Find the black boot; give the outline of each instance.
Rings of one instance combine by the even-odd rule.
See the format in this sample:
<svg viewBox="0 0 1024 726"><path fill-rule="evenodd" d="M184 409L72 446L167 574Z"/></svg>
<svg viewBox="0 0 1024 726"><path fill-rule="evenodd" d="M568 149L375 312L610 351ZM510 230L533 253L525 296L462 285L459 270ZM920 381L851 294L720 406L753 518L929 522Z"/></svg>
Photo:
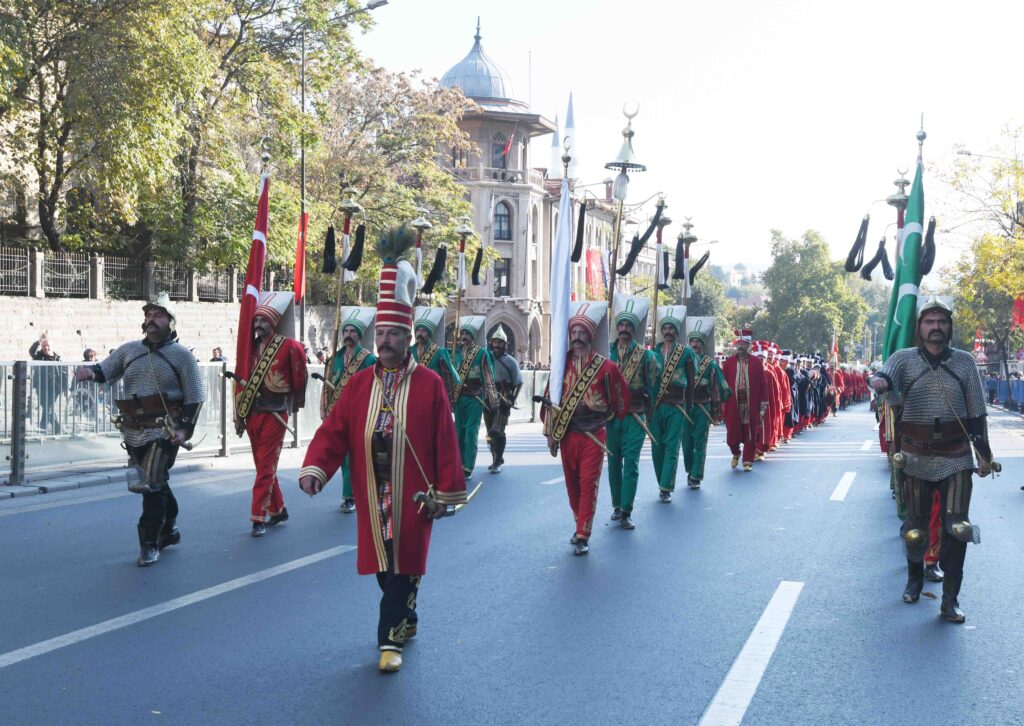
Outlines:
<svg viewBox="0 0 1024 726"><path fill-rule="evenodd" d="M924 583L924 566L923 562L915 562L907 560L908 574L907 584L903 596L903 602L910 604L918 602Z"/></svg>
<svg viewBox="0 0 1024 726"><path fill-rule="evenodd" d="M276 515L270 515L266 523L267 526L274 526L289 519L289 515L286 507L283 507L280 513Z"/></svg>
<svg viewBox="0 0 1024 726"><path fill-rule="evenodd" d="M965 622L966 618L965 613L959 608L958 597L962 577L955 576L947 573L943 583L943 594L940 609L940 617L946 621L959 624Z"/></svg>
<svg viewBox="0 0 1024 726"><path fill-rule="evenodd" d="M176 520L172 519L166 521L161 531L158 544L158 549L162 550L166 547L179 544L181 540L181 535L179 530L176 526Z"/></svg>
<svg viewBox="0 0 1024 726"><path fill-rule="evenodd" d="M153 564L157 562L159 557L158 537L154 537L147 532L142 525L137 525L140 548L140 554L136 564L140 567L145 567Z"/></svg>

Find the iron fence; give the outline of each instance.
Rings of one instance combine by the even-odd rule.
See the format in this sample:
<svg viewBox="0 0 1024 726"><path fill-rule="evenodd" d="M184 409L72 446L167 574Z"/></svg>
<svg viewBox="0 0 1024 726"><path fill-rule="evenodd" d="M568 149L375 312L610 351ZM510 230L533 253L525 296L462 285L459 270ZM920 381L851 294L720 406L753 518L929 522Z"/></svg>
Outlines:
<svg viewBox="0 0 1024 726"><path fill-rule="evenodd" d="M203 301L224 302L229 300L231 295L230 284L231 286L231 274L228 272L222 272L216 271L201 273L198 277L197 288L198 300Z"/></svg>
<svg viewBox="0 0 1024 726"><path fill-rule="evenodd" d="M83 364L54 361L0 362L0 483L23 484L26 473L33 479L57 475L73 467L101 467L125 463L120 433L112 421L117 409L115 400L126 397L119 381L111 385L74 381L74 369ZM207 395L192 440L196 452L224 456L248 447L247 438L236 438L232 422L232 383L223 377L224 363L199 363ZM297 434L285 443L295 446L308 442L320 426L319 407L322 382L310 377L304 408L290 422ZM531 397L544 390L548 372L523 371L523 386L509 420L516 422L535 421L539 412ZM322 373L323 365L309 365L309 373ZM21 417L18 417L17 392L22 391Z"/></svg>
<svg viewBox="0 0 1024 726"><path fill-rule="evenodd" d="M144 297L144 284L145 272L144 265L140 260L132 258L115 256L106 256L104 260L104 286L106 297L120 299L140 299Z"/></svg>
<svg viewBox="0 0 1024 726"><path fill-rule="evenodd" d="M88 253L50 253L45 255L43 263L43 285L45 294L49 296L66 297L90 297L90 266Z"/></svg>
<svg viewBox="0 0 1024 726"><path fill-rule="evenodd" d="M28 249L19 248L5 248L0 248L0 293L9 294L29 294L29 274L30 266Z"/></svg>
<svg viewBox="0 0 1024 726"><path fill-rule="evenodd" d="M154 290L158 292L167 291L172 299L183 300L188 299L189 293L189 270L184 266L172 263L173 264L157 264L154 268Z"/></svg>

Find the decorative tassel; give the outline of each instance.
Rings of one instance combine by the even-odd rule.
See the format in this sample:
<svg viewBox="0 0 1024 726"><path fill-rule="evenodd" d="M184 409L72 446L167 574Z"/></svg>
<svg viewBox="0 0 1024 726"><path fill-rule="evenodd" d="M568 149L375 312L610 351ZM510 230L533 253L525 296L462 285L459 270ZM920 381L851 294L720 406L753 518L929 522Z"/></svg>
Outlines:
<svg viewBox="0 0 1024 726"><path fill-rule="evenodd" d="M659 277L663 278L666 281L659 281L658 285L658 289L661 290L669 289L670 286L667 281L667 272L670 260L668 251L666 248L662 253L661 268L659 272Z"/></svg>
<svg viewBox="0 0 1024 726"><path fill-rule="evenodd" d="M658 205L654 216L648 228L641 238L641 246L647 242L657 227L664 207L663 205Z"/></svg>
<svg viewBox="0 0 1024 726"><path fill-rule="evenodd" d="M433 293L434 287L437 283L443 280L447 261L447 248L444 244L438 248L433 265L427 277L421 292L424 294L429 295Z"/></svg>
<svg viewBox="0 0 1024 726"><path fill-rule="evenodd" d="M860 275L862 279L870 281L871 277L873 271L884 258L887 264L885 245L885 238L883 237L879 243L876 253L870 261L864 264L860 271Z"/></svg>
<svg viewBox="0 0 1024 726"><path fill-rule="evenodd" d="M685 254L685 245L682 241L678 241L675 250L675 269L672 278L678 280L683 280L685 277L685 268L684 264Z"/></svg>
<svg viewBox="0 0 1024 726"><path fill-rule="evenodd" d="M889 262L887 255L884 250L881 259L881 263L885 279L889 281L893 281L895 277L894 271Z"/></svg>
<svg viewBox="0 0 1024 726"><path fill-rule="evenodd" d="M920 265L920 275L923 276L929 274L934 263L936 251L934 236L935 235L936 221L934 216L929 219L923 247Z"/></svg>
<svg viewBox="0 0 1024 726"><path fill-rule="evenodd" d="M482 251L483 247L482 245L477 248L471 275L471 280L473 285L477 286L482 284L480 278L480 272L482 261Z"/></svg>
<svg viewBox="0 0 1024 726"><path fill-rule="evenodd" d="M710 251L706 251L696 263L691 267L689 275L689 282L692 287L694 281L697 274L709 260L710 255Z"/></svg>
<svg viewBox="0 0 1024 726"><path fill-rule="evenodd" d="M327 231L324 245L322 269L322 273L327 274L333 274L337 269L335 229L332 224Z"/></svg>
<svg viewBox="0 0 1024 726"><path fill-rule="evenodd" d="M635 235L630 245L630 249L626 259L622 266L615 271L620 276L628 275L634 265L639 253L644 245L639 235Z"/></svg>
<svg viewBox="0 0 1024 726"><path fill-rule="evenodd" d="M856 239L845 263L845 270L848 272L857 272L861 267L863 263L863 259L869 222L869 215L865 215L861 223Z"/></svg>
<svg viewBox="0 0 1024 726"><path fill-rule="evenodd" d="M365 225L361 224L356 228L355 241L347 259L344 262L342 266L344 269L354 273L358 271L362 260L365 241Z"/></svg>
<svg viewBox="0 0 1024 726"><path fill-rule="evenodd" d="M582 254L584 235L584 227L586 211L586 202L585 200L580 203L577 225L575 244L571 256L571 261L574 263L579 262Z"/></svg>

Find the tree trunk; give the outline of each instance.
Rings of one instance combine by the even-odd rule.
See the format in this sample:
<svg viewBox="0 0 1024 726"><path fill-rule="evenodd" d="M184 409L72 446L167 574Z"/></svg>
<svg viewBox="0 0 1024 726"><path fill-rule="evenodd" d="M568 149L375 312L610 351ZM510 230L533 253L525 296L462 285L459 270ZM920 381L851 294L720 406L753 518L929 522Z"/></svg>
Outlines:
<svg viewBox="0 0 1024 726"><path fill-rule="evenodd" d="M179 173L179 178L181 193L181 239L185 242L188 249L192 249L196 234L195 225L195 220L198 201L198 165L202 139L202 132L198 121L194 121L190 128L181 157Z"/></svg>

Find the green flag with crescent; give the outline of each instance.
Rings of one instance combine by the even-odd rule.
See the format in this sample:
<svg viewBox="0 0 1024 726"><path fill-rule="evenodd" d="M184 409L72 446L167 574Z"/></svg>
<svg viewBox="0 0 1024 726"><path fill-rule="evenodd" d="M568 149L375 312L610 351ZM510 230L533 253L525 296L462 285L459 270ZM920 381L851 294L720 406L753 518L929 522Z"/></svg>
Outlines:
<svg viewBox="0 0 1024 726"><path fill-rule="evenodd" d="M923 167L920 154L906 211L905 223L900 235L895 276L890 305L890 316L887 322L884 359L897 350L911 346L915 327L917 298L921 281L920 265L921 259L924 212Z"/></svg>

